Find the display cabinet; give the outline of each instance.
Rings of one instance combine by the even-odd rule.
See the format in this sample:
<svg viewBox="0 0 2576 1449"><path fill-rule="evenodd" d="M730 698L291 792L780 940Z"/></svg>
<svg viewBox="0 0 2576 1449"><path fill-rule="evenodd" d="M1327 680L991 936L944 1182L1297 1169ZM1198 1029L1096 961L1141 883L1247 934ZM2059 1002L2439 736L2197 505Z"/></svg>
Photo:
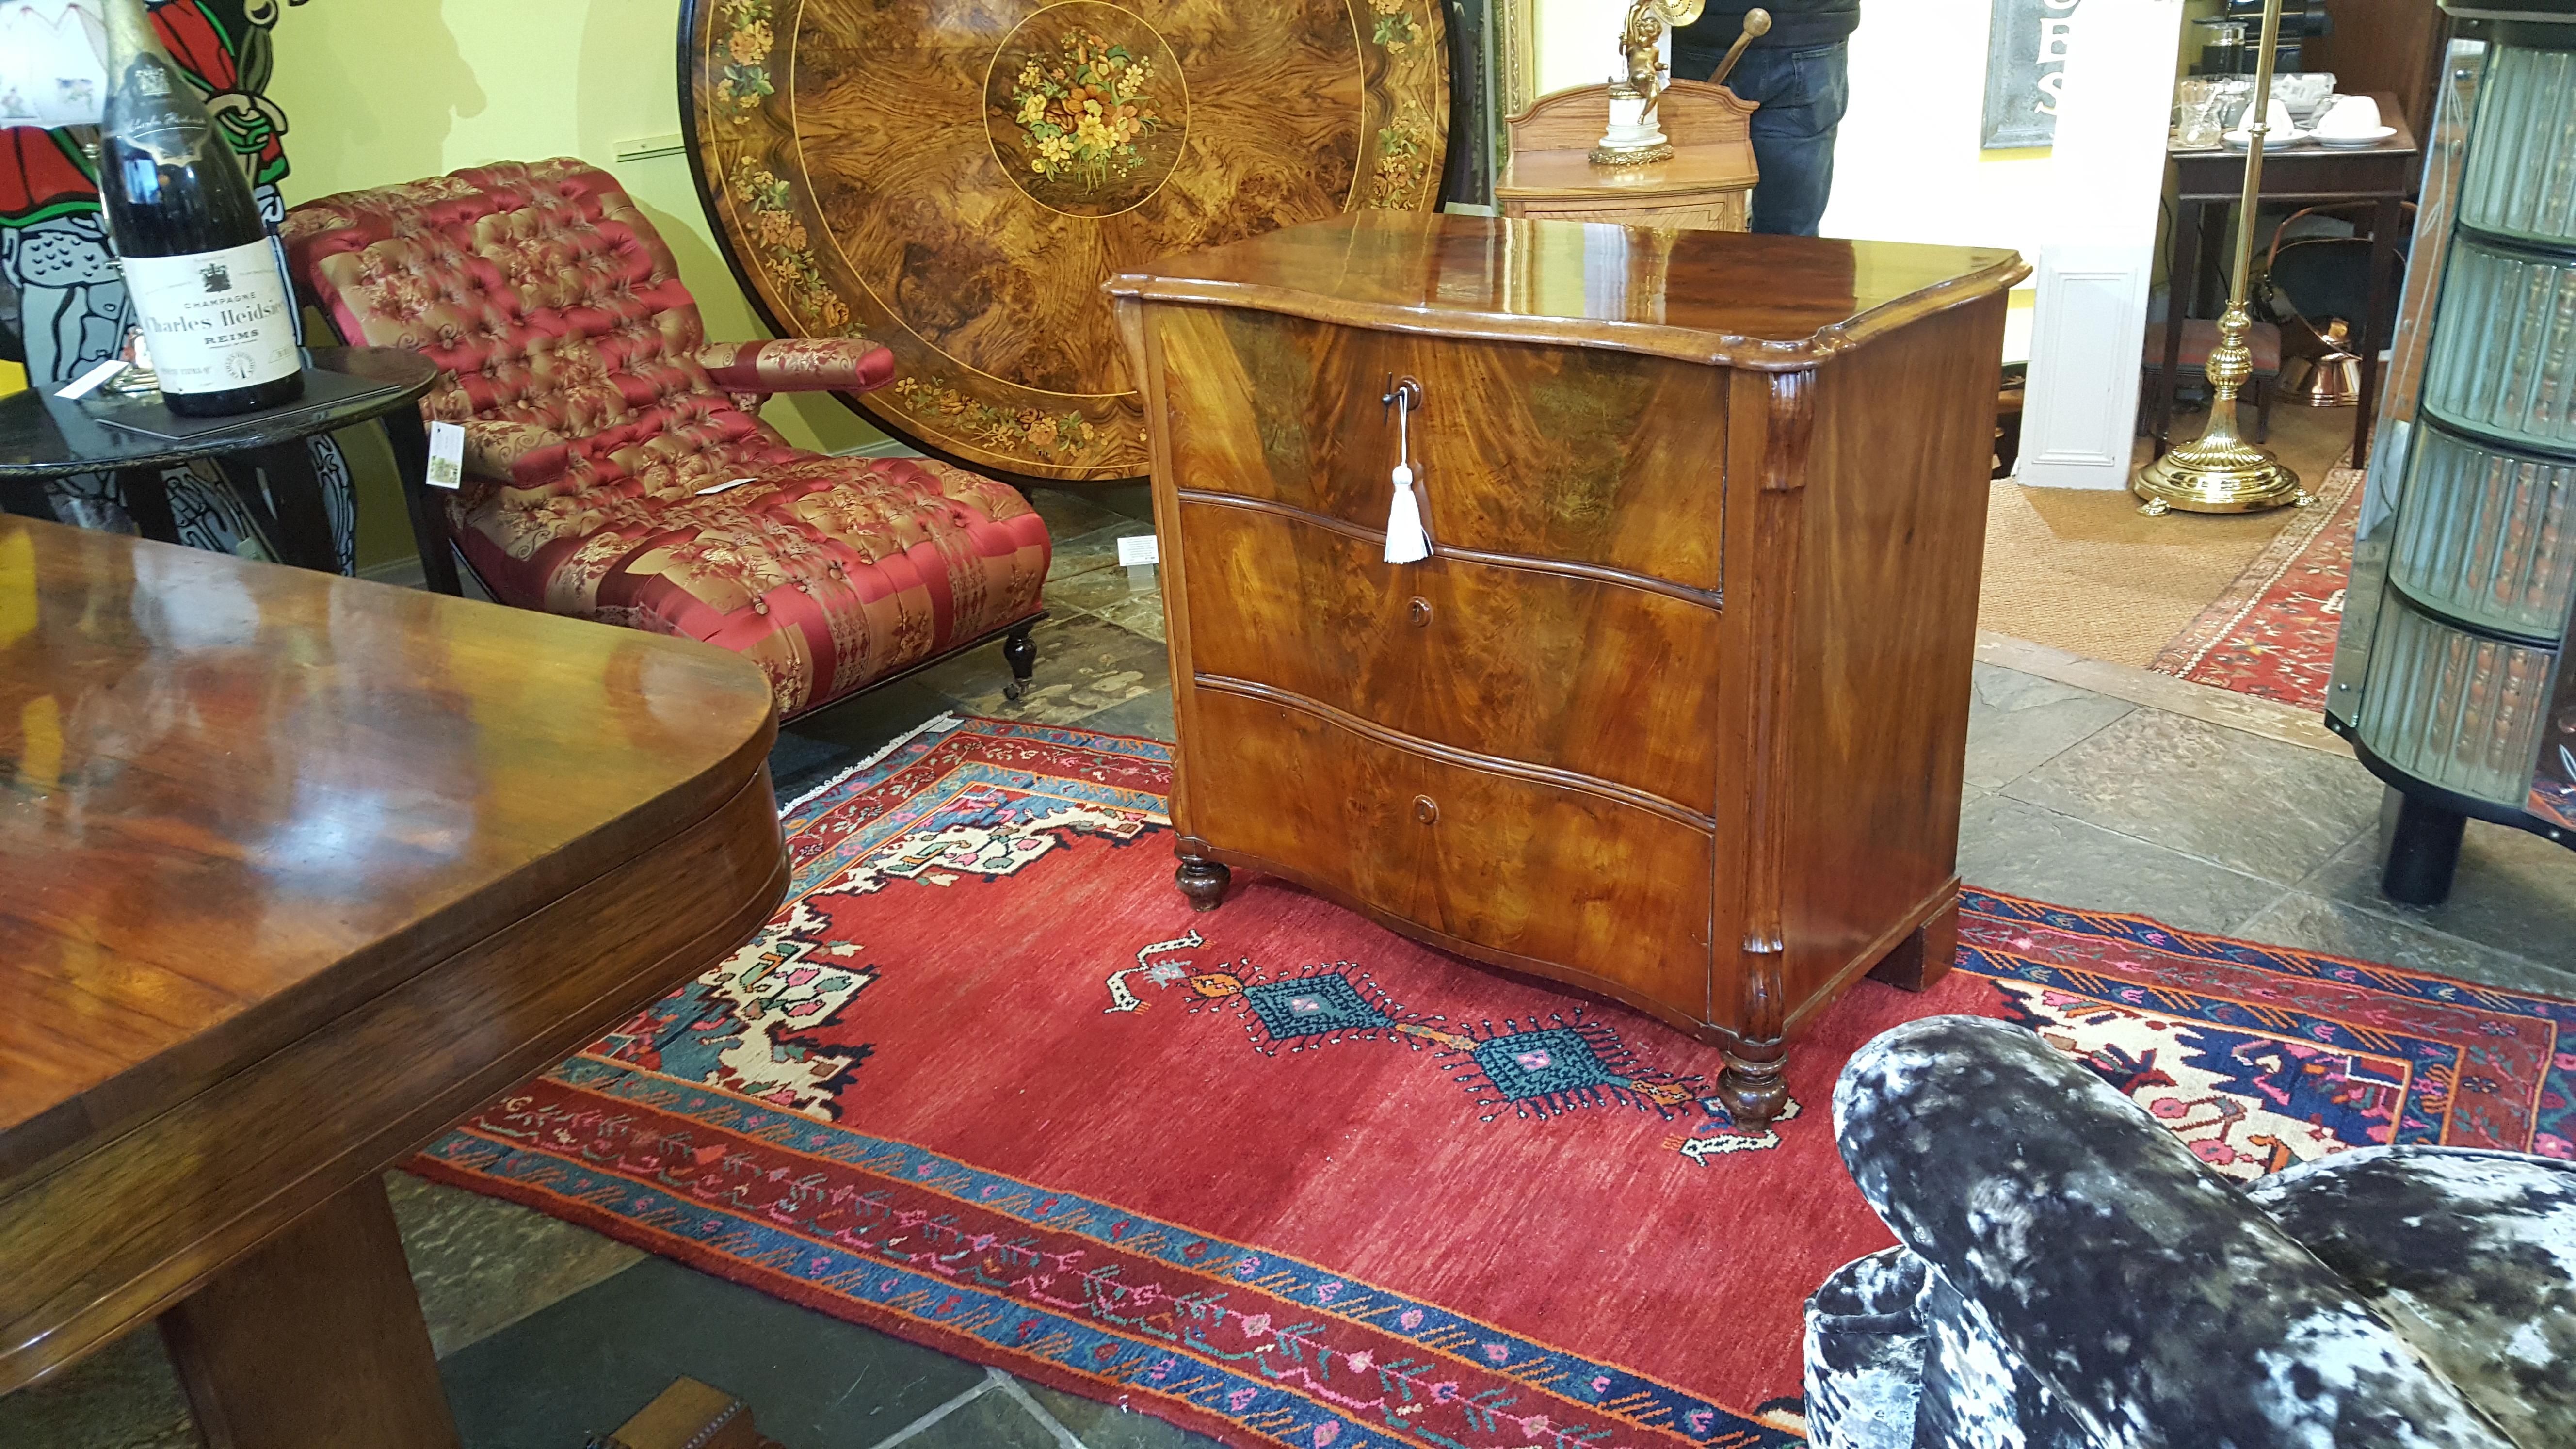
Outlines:
<svg viewBox="0 0 2576 1449"><path fill-rule="evenodd" d="M2511 13L2450 3L2455 29L2431 141L2406 306L2390 371L2382 445L2371 459L2327 710L2329 722L2396 794L2382 888L2395 901L2429 905L2448 897L2467 818L2486 819L2576 844L2576 672L2565 668L2576 587L2576 532L2569 527L2576 483L2576 0L2536 7L2519 0Z"/></svg>

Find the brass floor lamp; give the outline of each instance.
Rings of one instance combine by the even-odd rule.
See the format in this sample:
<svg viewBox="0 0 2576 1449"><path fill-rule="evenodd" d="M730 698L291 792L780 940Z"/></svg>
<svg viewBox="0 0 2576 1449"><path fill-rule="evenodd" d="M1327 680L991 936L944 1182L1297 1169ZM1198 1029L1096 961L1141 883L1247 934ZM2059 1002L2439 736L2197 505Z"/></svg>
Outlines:
<svg viewBox="0 0 2576 1449"><path fill-rule="evenodd" d="M2175 510L2204 513L2253 512L2286 505L2304 507L2313 501L2296 475L2267 448L2237 436L2234 401L2252 372L2252 355L2246 341L2252 323L2246 302L2281 6L2281 0L2265 0L2255 86L2245 124L2249 143L2237 224L2229 302L2219 322L2219 344L2210 354L2204 368L2211 390L2210 415L2202 434L2137 471L2131 490L2143 500L2139 511L2154 517ZM2184 278L2169 278L2168 325L2178 327Z"/></svg>

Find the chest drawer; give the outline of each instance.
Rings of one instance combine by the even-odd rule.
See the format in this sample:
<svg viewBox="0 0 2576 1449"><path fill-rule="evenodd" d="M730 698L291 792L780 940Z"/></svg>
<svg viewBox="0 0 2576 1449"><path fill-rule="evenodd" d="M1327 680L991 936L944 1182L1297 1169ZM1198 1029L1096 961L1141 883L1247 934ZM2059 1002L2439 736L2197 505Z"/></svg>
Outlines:
<svg viewBox="0 0 2576 1449"><path fill-rule="evenodd" d="M1417 378L1423 402L1408 424L1426 523L1436 543L1460 550L1576 562L1713 594L1720 590L1726 417L1724 370L1628 353L1370 331L1262 312L1186 307L1157 309L1172 480L1182 493L1215 492L1268 501L1382 533L1387 521L1398 441L1394 410L1381 402L1391 377Z"/></svg>
<svg viewBox="0 0 2576 1449"><path fill-rule="evenodd" d="M1201 686L1186 778L1191 814L1211 844L1287 864L1365 904L1470 944L1547 963L1582 963L1582 972L1646 998L1706 1011L1713 849L1709 833L1660 813L1589 791L1470 768L1386 742L1287 705Z"/></svg>
<svg viewBox="0 0 2576 1449"><path fill-rule="evenodd" d="M1378 541L1256 506L1196 499L1178 509L1193 673L1262 683L1316 700L1396 731L1474 752L1575 772L1657 795L1704 816L1716 799L1714 680L1720 618L1706 603L1552 568L1499 566L1441 555L1405 566L1386 564Z"/></svg>

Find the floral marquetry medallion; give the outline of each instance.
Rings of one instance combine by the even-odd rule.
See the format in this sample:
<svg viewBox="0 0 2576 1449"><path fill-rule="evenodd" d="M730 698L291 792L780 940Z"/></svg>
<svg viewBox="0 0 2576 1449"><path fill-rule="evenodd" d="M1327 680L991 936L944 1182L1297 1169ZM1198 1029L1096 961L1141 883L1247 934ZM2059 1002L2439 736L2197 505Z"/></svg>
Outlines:
<svg viewBox="0 0 2576 1449"><path fill-rule="evenodd" d="M1101 281L1153 258L1362 208L1427 209L1436 204L1447 121L1447 62L1438 0L1280 0L1255 7L1215 0L689 0L690 142L712 220L740 274L783 336L868 336L896 353L896 381L852 402L889 430L981 468L1066 480L1130 478L1148 470L1141 408Z"/></svg>
<svg viewBox="0 0 2576 1449"><path fill-rule="evenodd" d="M986 85L990 132L1005 173L1041 205L1080 216L1108 216L1138 206L1160 187L1182 157L1187 134L1187 93L1177 62L1158 34L1130 11L1094 0L1076 0L1037 11L999 49Z"/></svg>

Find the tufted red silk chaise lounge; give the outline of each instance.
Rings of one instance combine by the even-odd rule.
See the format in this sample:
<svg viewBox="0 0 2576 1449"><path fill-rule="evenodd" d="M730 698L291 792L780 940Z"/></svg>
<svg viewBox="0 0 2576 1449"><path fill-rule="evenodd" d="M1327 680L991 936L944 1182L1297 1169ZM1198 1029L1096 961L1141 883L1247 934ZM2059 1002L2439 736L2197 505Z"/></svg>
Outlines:
<svg viewBox="0 0 2576 1449"><path fill-rule="evenodd" d="M413 510L432 586L454 588L445 532L495 598L510 604L698 639L745 655L769 675L781 717L808 710L1002 631L1016 695L1035 657L1028 638L1051 554L1048 530L1021 496L1005 484L937 461L827 457L793 447L755 415L768 393L791 390L868 390L891 379L892 354L861 339L710 344L669 250L610 175L570 159L472 169L408 185L327 197L293 209L284 227L297 287L349 343L416 349L444 370L423 411L466 429L466 488Z"/></svg>

